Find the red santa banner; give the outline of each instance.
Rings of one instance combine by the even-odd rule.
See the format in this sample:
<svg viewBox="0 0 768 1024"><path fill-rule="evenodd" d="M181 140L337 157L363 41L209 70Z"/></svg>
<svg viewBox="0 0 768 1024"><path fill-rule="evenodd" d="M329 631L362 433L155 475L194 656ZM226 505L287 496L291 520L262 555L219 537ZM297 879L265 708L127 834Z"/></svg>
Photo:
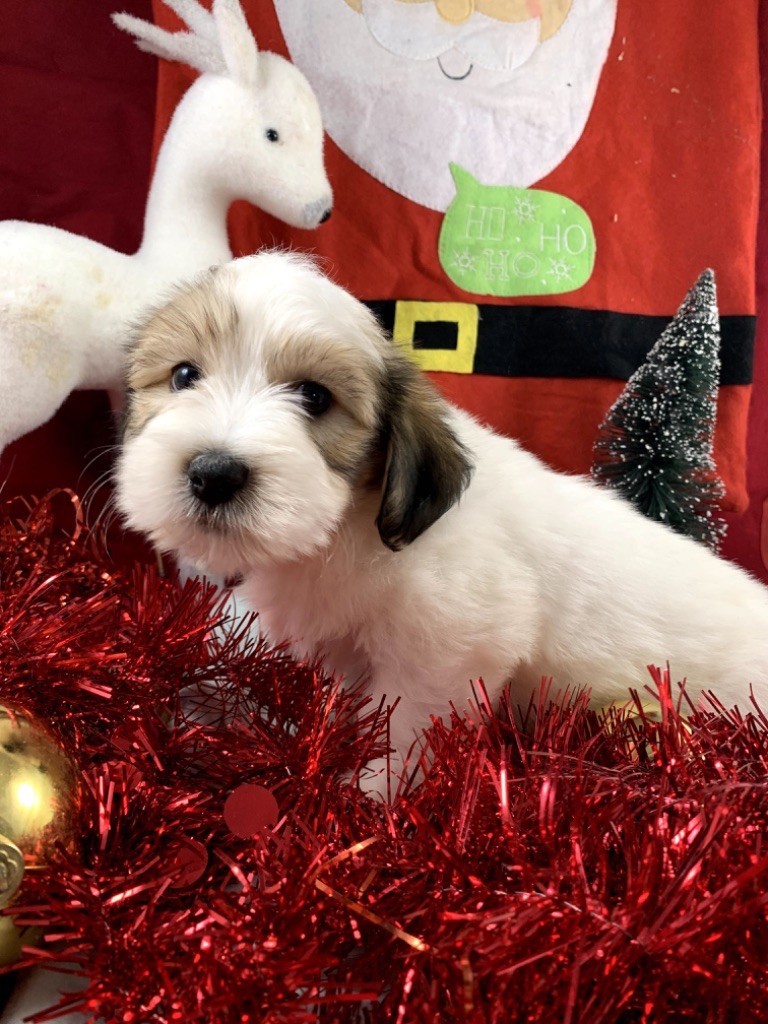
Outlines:
<svg viewBox="0 0 768 1024"><path fill-rule="evenodd" d="M270 244L288 244L317 253L339 281L367 302L448 396L562 470L588 471L597 425L704 267L715 270L722 321L722 366L715 456L731 510L746 507L745 449L754 334L754 262L760 113L758 99L757 2L750 0L734 11L717 4L636 4L603 0L276 0L274 4L246 0L244 8L261 47L285 54L302 69L318 95L329 138L326 163L336 192L333 218L316 233L296 232L250 208L236 207L231 220L232 243L239 254ZM179 66L161 67L159 125L163 127L190 78ZM155 16L164 27L179 28L178 20L157 0Z"/></svg>

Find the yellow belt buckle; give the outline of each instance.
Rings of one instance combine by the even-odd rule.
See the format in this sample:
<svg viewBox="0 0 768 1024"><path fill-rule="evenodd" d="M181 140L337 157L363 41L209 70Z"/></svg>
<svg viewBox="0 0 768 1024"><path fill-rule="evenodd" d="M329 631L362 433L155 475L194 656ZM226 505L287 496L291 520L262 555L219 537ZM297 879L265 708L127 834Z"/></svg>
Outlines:
<svg viewBox="0 0 768 1024"><path fill-rule="evenodd" d="M478 337L479 310L477 305L464 303L399 300L396 303L393 330L393 340L424 371L436 371L471 374L473 370ZM422 348L417 346L415 337L417 324L443 322L457 324L457 343L455 348Z"/></svg>

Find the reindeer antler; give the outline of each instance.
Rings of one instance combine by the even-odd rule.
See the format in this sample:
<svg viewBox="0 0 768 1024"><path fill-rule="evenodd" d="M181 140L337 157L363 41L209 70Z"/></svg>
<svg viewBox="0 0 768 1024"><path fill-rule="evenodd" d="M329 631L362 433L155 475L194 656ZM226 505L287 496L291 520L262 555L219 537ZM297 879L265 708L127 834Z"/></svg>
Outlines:
<svg viewBox="0 0 768 1024"><path fill-rule="evenodd" d="M174 0L168 5L186 21L185 13L191 17L193 31L170 32L135 16L122 12L110 15L116 26L132 35L140 49L170 61L185 63L203 73L225 74L227 70L218 41L208 35L206 25L206 35L197 34L203 23L199 16L208 13L192 0ZM189 13L196 7L195 14Z"/></svg>
<svg viewBox="0 0 768 1024"><path fill-rule="evenodd" d="M112 21L121 29L132 35L140 49L170 61L185 63L203 73L227 74L238 81L250 85L255 81L257 61L257 47L238 0L214 0L213 10L209 11L196 0L164 0L167 6L179 16L190 31L171 32L124 12L112 14Z"/></svg>
<svg viewBox="0 0 768 1024"><path fill-rule="evenodd" d="M173 10L192 32L202 38L206 38L213 42L217 40L217 34L212 13L201 5L198 0L164 0L166 6Z"/></svg>

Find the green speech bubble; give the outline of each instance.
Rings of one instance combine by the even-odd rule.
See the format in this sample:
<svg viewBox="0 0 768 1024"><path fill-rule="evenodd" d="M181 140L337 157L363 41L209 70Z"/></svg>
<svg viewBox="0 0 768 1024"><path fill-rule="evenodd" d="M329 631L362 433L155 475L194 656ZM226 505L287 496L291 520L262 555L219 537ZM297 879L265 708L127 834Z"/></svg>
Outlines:
<svg viewBox="0 0 768 1024"><path fill-rule="evenodd" d="M464 290L472 293L499 296L555 294L573 291L586 283L593 271L596 247L593 228L587 213L575 202L553 192L507 186L485 186L459 165L451 163L450 169L458 192L444 216L439 239L439 256L442 267L450 279Z"/></svg>

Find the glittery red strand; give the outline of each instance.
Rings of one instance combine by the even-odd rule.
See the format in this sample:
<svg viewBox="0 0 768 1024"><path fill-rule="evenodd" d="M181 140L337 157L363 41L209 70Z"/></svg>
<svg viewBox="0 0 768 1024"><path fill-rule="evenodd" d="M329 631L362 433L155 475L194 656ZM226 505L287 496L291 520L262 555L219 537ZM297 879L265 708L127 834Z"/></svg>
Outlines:
<svg viewBox="0 0 768 1024"><path fill-rule="evenodd" d="M55 532L50 501L0 526L0 699L44 721L78 765L80 785L73 842L59 844L46 868L26 876L15 912L20 923L44 926L47 940L24 960L83 974L87 987L38 1020L76 1009L110 1024L305 1024L499 1024L555 1021L570 1024L648 1024L689 1022L743 1024L768 1018L768 722L760 710L742 717L716 705L693 712L659 670L648 679L663 708L659 719L649 717L638 698L632 708L595 713L584 695L539 693L522 716L489 707L480 688L475 712L435 724L423 743L420 784L403 786L392 808L384 808L360 793L354 780L367 760L384 749L386 721L359 693L349 693L253 639L247 624L231 621L216 592L196 584L179 587L142 568L126 576L107 563L79 522L74 499L75 539ZM225 798L244 783L258 783L276 796L280 817L275 827L243 840L230 833L222 815Z"/></svg>

